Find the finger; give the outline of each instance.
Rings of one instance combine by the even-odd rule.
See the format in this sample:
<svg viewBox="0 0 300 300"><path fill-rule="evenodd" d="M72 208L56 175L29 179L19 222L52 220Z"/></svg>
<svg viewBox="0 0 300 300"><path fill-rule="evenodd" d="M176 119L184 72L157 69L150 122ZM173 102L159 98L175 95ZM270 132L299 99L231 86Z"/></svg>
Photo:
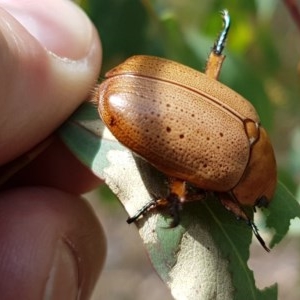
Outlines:
<svg viewBox="0 0 300 300"><path fill-rule="evenodd" d="M100 185L103 182L97 177L73 155L58 137L56 137L49 147L27 166L22 169L10 179L6 186L12 187L26 185L43 185L52 187L75 194L81 194L89 191Z"/></svg>
<svg viewBox="0 0 300 300"><path fill-rule="evenodd" d="M40 187L32 187L2 192L0 204L0 283L1 299L88 299L96 282L103 264L106 249L103 231L98 221L90 208L85 201L74 196L52 189Z"/></svg>
<svg viewBox="0 0 300 300"><path fill-rule="evenodd" d="M101 56L99 39L95 29L85 14L74 4L70 1L60 0L7 1L1 0L0 5L0 46L1 51L0 70L0 104L1 108L0 131L1 143L0 164L13 159L31 148L47 136L64 121L85 98L96 81L99 71Z"/></svg>

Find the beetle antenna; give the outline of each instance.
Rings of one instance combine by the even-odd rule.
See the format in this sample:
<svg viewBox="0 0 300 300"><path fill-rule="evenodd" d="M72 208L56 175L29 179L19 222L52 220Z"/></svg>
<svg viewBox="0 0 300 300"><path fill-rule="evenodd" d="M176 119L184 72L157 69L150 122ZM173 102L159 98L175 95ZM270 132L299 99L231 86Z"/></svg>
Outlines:
<svg viewBox="0 0 300 300"><path fill-rule="evenodd" d="M230 27L230 17L228 12L229 11L225 9L221 11L223 22L223 29L219 35L213 47L213 53L219 56L222 54L223 49L224 49L227 37Z"/></svg>

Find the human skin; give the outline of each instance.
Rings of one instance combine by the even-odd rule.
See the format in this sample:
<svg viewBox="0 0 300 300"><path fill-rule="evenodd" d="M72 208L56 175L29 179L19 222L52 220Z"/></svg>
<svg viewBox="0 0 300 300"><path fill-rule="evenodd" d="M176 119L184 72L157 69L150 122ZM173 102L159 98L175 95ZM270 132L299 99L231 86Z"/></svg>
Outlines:
<svg viewBox="0 0 300 300"><path fill-rule="evenodd" d="M0 115L0 166L13 162L51 136L50 145L28 165L10 179L5 188L0 191L0 291L1 299L88 299L99 276L105 257L106 246L103 230L92 209L80 195L102 183L76 159L55 135L55 131L87 97L97 79L101 64L101 47L97 33L90 21L82 11L70 1L62 0L34 0L28 1L12 0L0 1ZM4 169L0 167L0 176Z"/></svg>

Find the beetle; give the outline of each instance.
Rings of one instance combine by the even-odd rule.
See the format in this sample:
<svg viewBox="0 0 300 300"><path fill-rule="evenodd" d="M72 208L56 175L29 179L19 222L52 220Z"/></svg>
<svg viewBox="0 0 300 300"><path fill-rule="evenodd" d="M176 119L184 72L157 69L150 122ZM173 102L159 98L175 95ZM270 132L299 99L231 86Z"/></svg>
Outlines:
<svg viewBox="0 0 300 300"><path fill-rule="evenodd" d="M277 180L276 161L272 145L255 109L249 101L228 87L216 80L218 71L216 66L220 66L224 58L222 54L230 23L229 14L224 10L223 17L225 25L214 46L204 74L191 68L167 59L143 55L133 56L106 74L106 79L99 87L99 102L98 111L103 121L118 141L150 163L169 178L169 193L166 199L156 199L149 203L134 216L128 219L129 224L153 206L168 203L174 220L173 224L177 225L179 221L179 211L183 202L194 200L194 197L190 197L186 187L186 183L208 192L213 192L225 207L230 210L238 217L245 220L252 228L255 235L264 248L269 251L253 222L244 211L243 206L267 206L273 196Z"/></svg>

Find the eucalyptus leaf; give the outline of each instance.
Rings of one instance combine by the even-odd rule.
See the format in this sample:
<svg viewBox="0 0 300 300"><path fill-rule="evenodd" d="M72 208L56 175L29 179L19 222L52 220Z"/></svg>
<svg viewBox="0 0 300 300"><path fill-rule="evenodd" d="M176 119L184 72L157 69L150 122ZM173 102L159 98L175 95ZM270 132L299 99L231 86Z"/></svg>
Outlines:
<svg viewBox="0 0 300 300"><path fill-rule="evenodd" d="M154 268L169 287L175 299L277 299L277 289L276 285L262 291L256 287L253 272L248 268L249 248L252 238L251 228L242 221L236 220L233 214L229 212L214 197L210 197L204 201L192 202L184 206L181 215L181 224L174 228L170 227L171 220L166 209L153 209L136 222L139 232ZM96 107L85 103L60 129L61 138L68 145L72 152L100 178L104 180L117 196L130 216L134 214L152 199L153 195L165 195L167 191L165 177L142 159L136 156L116 141L99 119ZM283 238L289 227L290 219L300 216L299 204L283 185L279 184L274 198L268 210L267 225L275 230L272 246Z"/></svg>

